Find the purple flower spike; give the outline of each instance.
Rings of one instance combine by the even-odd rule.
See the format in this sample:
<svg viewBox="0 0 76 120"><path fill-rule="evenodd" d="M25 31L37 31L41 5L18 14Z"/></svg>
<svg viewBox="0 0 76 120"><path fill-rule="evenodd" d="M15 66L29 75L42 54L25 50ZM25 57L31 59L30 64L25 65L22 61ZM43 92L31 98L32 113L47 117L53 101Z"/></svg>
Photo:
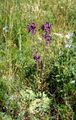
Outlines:
<svg viewBox="0 0 76 120"><path fill-rule="evenodd" d="M43 36L46 41L46 42L50 42L51 40L51 36L48 34L46 34Z"/></svg>
<svg viewBox="0 0 76 120"><path fill-rule="evenodd" d="M40 55L36 53L33 53L33 59L37 62L35 63L39 63L41 59Z"/></svg>
<svg viewBox="0 0 76 120"><path fill-rule="evenodd" d="M34 23L30 23L28 26L28 32L31 32L33 36L34 34L35 36L36 30L36 24Z"/></svg>
<svg viewBox="0 0 76 120"><path fill-rule="evenodd" d="M49 22L47 22L41 26L41 29L47 33L50 33L51 29L51 26Z"/></svg>

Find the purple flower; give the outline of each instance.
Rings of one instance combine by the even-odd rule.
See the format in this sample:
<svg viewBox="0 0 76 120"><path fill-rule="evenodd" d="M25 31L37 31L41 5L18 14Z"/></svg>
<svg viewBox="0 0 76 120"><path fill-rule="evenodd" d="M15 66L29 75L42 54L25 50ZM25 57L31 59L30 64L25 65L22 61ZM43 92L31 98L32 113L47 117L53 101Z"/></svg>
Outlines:
<svg viewBox="0 0 76 120"><path fill-rule="evenodd" d="M51 40L51 36L48 34L46 34L43 36L46 41L46 42L50 42Z"/></svg>
<svg viewBox="0 0 76 120"><path fill-rule="evenodd" d="M28 32L31 32L33 36L34 34L35 36L36 30L36 24L34 23L30 23L28 26Z"/></svg>
<svg viewBox="0 0 76 120"><path fill-rule="evenodd" d="M49 22L44 23L41 27L41 29L47 33L50 33L51 29L51 26Z"/></svg>
<svg viewBox="0 0 76 120"><path fill-rule="evenodd" d="M35 63L39 63L41 59L40 55L37 53L33 53L33 59L37 62Z"/></svg>

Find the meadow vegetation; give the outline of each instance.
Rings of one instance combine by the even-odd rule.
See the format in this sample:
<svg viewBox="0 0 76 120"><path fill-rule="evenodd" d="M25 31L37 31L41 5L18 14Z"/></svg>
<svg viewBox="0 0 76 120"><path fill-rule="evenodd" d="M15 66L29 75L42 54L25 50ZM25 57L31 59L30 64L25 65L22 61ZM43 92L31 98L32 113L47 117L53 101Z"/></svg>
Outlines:
<svg viewBox="0 0 76 120"><path fill-rule="evenodd" d="M74 0L0 0L0 120L76 120L76 1ZM43 36L46 31L40 27L48 22L51 26L51 30L47 36ZM28 27L31 23L35 23L36 27L36 33L31 35L31 30L28 31ZM44 40L48 38L46 37L50 37L50 41L47 46L47 44Z"/></svg>

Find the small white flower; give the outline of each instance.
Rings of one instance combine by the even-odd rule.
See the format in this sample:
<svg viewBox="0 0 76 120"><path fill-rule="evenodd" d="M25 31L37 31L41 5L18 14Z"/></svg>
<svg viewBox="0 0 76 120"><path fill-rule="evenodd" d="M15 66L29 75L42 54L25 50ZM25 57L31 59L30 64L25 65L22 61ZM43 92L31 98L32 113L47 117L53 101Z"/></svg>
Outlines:
<svg viewBox="0 0 76 120"><path fill-rule="evenodd" d="M74 84L75 82L75 80L70 81L71 84Z"/></svg>
<svg viewBox="0 0 76 120"><path fill-rule="evenodd" d="M65 48L71 48L72 46L72 39L67 40L63 41L65 42Z"/></svg>
<svg viewBox="0 0 76 120"><path fill-rule="evenodd" d="M66 43L65 48L70 48L72 46L68 44L67 45Z"/></svg>
<svg viewBox="0 0 76 120"><path fill-rule="evenodd" d="M9 98L9 100L14 100L14 96L12 94Z"/></svg>
<svg viewBox="0 0 76 120"><path fill-rule="evenodd" d="M3 30L6 34L8 31L8 26L4 26L3 29Z"/></svg>
<svg viewBox="0 0 76 120"><path fill-rule="evenodd" d="M73 31L72 33L67 33L69 34L65 35L65 38L69 39L73 37L74 35Z"/></svg>

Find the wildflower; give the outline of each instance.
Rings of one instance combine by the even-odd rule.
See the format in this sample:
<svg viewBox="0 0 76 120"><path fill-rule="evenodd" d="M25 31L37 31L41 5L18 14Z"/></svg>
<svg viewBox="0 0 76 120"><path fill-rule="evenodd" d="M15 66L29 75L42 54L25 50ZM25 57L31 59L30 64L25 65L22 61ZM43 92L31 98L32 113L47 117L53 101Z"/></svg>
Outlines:
<svg viewBox="0 0 76 120"><path fill-rule="evenodd" d="M66 43L65 48L71 48L71 45L67 44Z"/></svg>
<svg viewBox="0 0 76 120"><path fill-rule="evenodd" d="M50 42L51 38L52 37L48 34L44 34L44 36L43 36L46 41L46 42Z"/></svg>
<svg viewBox="0 0 76 120"><path fill-rule="evenodd" d="M63 41L65 42L65 48L71 48L72 46L72 39L68 40Z"/></svg>
<svg viewBox="0 0 76 120"><path fill-rule="evenodd" d="M41 26L41 29L47 33L50 33L51 29L51 26L49 22L47 22Z"/></svg>
<svg viewBox="0 0 76 120"><path fill-rule="evenodd" d="M69 82L72 84L75 84L75 80L73 80Z"/></svg>
<svg viewBox="0 0 76 120"><path fill-rule="evenodd" d="M51 40L50 32L51 30L51 26L49 22L44 23L41 27L41 28L45 33L43 36L44 40L45 38L46 44L46 49L48 49L48 46Z"/></svg>
<svg viewBox="0 0 76 120"><path fill-rule="evenodd" d="M65 38L69 39L75 36L75 33L74 32L70 33L70 31L66 36L65 34Z"/></svg>
<svg viewBox="0 0 76 120"><path fill-rule="evenodd" d="M4 26L3 29L3 30L6 34L8 31L8 26Z"/></svg>
<svg viewBox="0 0 76 120"><path fill-rule="evenodd" d="M28 32L31 32L33 36L34 34L35 36L36 30L36 24L34 23L30 23L28 26Z"/></svg>
<svg viewBox="0 0 76 120"><path fill-rule="evenodd" d="M41 59L40 55L37 53L33 53L33 59L37 62L35 63L39 63Z"/></svg>

